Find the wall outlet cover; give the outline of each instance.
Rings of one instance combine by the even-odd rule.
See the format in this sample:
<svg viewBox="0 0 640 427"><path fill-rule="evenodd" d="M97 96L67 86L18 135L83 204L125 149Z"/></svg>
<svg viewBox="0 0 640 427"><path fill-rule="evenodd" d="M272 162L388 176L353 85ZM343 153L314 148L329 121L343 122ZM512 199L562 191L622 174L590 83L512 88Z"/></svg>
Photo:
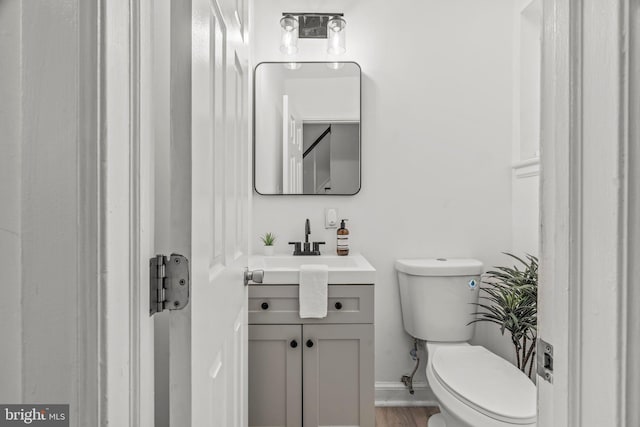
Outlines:
<svg viewBox="0 0 640 427"><path fill-rule="evenodd" d="M325 208L325 228L328 229L336 229L338 226L338 213L337 209L333 208Z"/></svg>

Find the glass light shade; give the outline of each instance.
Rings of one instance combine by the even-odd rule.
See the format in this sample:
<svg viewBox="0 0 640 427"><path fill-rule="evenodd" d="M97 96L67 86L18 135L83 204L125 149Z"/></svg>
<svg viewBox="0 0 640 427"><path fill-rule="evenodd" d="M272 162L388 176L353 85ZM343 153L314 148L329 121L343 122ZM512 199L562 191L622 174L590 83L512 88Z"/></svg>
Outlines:
<svg viewBox="0 0 640 427"><path fill-rule="evenodd" d="M298 52L298 28L299 24L297 19L291 15L287 15L280 19L280 24L282 29L281 34L281 44L280 49L282 53L289 54L294 54Z"/></svg>
<svg viewBox="0 0 640 427"><path fill-rule="evenodd" d="M342 54L346 52L346 21L342 18L338 16L334 16L328 21L327 28L328 50L328 54L337 55Z"/></svg>

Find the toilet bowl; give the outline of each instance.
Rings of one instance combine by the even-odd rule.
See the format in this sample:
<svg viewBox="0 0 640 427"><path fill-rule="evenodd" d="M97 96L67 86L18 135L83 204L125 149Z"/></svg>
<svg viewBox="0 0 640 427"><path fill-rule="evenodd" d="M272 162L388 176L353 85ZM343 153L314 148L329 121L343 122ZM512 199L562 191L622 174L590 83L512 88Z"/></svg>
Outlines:
<svg viewBox="0 0 640 427"><path fill-rule="evenodd" d="M400 291L404 328L412 336L426 342L427 360L427 380L440 405L441 413L430 418L428 427L481 427L536 426L536 388L526 375L510 363L481 346L468 345L474 331L475 305L478 300L480 278L483 268L482 262L471 259L441 259L401 259L396 261Z"/></svg>
<svg viewBox="0 0 640 427"><path fill-rule="evenodd" d="M533 383L518 369L510 363L480 346L472 346L466 343L451 344L426 343L428 357L426 370L428 382L439 403L441 412L438 416L430 418L428 427L536 427L536 389Z"/></svg>

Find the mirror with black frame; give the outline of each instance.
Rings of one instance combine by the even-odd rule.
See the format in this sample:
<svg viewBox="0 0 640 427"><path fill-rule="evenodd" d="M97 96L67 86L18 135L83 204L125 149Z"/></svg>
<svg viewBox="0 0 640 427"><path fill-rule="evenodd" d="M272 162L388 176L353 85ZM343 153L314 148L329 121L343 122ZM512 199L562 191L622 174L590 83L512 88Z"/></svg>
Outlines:
<svg viewBox="0 0 640 427"><path fill-rule="evenodd" d="M361 90L361 71L359 65L353 62L306 62L290 63L262 62L255 67L254 82L254 189L261 195L354 195L360 190L361 172L360 108Z"/></svg>

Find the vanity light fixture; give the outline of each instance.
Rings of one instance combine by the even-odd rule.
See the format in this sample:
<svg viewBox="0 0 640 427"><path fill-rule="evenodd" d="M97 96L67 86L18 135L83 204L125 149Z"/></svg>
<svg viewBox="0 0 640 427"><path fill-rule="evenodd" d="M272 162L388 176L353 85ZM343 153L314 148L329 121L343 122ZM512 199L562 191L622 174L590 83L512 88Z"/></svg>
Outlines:
<svg viewBox="0 0 640 427"><path fill-rule="evenodd" d="M280 21L281 29L281 41L280 50L284 53L290 55L294 54L298 52L298 47L297 45L299 33L299 24L298 19L294 16L286 13Z"/></svg>
<svg viewBox="0 0 640 427"><path fill-rule="evenodd" d="M340 55L346 53L346 22L342 13L312 13L284 12L280 22L282 29L281 52L288 54L294 54L298 52L297 44L298 38L307 39L327 39L327 52L331 55Z"/></svg>

